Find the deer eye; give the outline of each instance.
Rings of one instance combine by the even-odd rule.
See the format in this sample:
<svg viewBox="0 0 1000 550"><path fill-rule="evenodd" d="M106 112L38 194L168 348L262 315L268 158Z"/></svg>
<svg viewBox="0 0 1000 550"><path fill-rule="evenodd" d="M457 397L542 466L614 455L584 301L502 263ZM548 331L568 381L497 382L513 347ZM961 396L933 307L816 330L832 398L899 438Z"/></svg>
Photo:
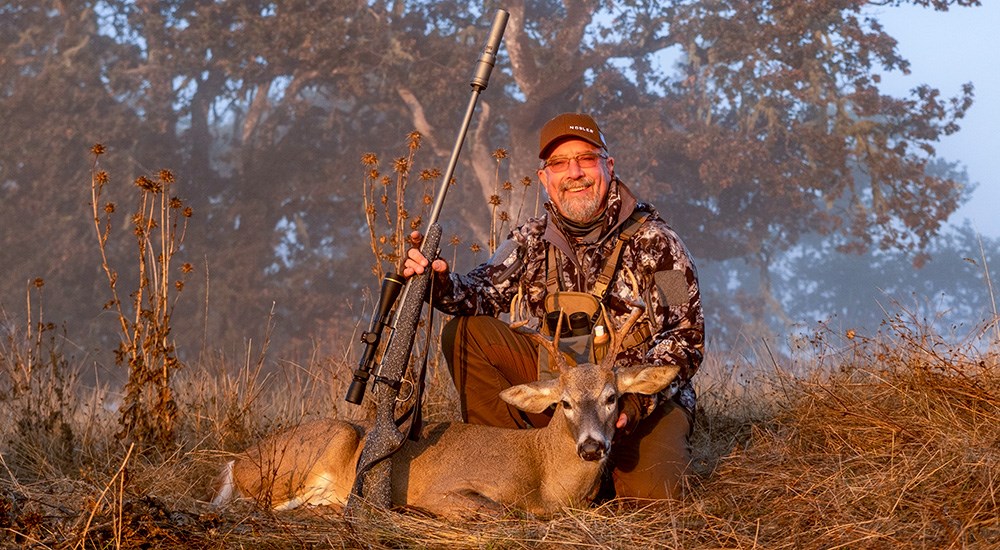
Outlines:
<svg viewBox="0 0 1000 550"><path fill-rule="evenodd" d="M614 394L610 394L606 400L606 404L608 405L615 404L617 400L617 396Z"/></svg>
<svg viewBox="0 0 1000 550"><path fill-rule="evenodd" d="M572 406L569 401L565 400L561 400L561 404L564 410L568 410L572 409Z"/></svg>

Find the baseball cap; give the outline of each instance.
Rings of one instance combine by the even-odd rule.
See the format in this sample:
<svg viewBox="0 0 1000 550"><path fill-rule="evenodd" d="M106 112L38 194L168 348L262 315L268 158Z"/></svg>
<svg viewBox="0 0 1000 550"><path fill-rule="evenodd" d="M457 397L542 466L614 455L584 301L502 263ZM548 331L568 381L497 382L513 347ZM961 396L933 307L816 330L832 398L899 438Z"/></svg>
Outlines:
<svg viewBox="0 0 1000 550"><path fill-rule="evenodd" d="M576 138L581 139L601 148L607 149L607 145L603 134L597 124L591 116L580 113L563 113L549 120L542 128L540 134L540 149L539 158L544 159L548 156L549 150L556 145L558 141L567 138Z"/></svg>

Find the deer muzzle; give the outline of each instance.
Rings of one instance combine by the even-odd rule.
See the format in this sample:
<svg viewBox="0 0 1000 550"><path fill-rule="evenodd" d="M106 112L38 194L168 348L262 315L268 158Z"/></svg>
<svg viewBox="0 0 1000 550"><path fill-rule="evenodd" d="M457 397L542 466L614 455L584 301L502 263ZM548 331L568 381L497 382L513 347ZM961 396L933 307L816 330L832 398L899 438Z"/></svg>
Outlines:
<svg viewBox="0 0 1000 550"><path fill-rule="evenodd" d="M592 438L587 438L584 442L580 443L577 448L578 455L584 460L589 461L598 461L603 459L607 454L608 449L606 443Z"/></svg>

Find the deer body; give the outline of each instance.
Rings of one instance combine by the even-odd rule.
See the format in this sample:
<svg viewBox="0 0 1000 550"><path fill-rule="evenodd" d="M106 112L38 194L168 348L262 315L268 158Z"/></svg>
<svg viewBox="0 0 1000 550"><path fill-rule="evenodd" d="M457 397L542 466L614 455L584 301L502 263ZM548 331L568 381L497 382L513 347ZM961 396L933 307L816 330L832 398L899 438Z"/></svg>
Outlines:
<svg viewBox="0 0 1000 550"><path fill-rule="evenodd" d="M445 516L458 515L467 512L499 513L509 506L537 515L549 515L566 506L576 506L586 501L597 485L604 460L583 460L577 455L576 446L562 417L554 417L548 427L532 430L501 429L492 427L457 423L433 425L419 442L408 442L402 451L393 457L393 473L392 480L394 501Z"/></svg>
<svg viewBox="0 0 1000 550"><path fill-rule="evenodd" d="M613 372L610 367L588 364L561 371L560 378L511 387L500 394L504 400L528 412L541 412L553 404L557 405L551 421L545 428L521 430L457 423L429 424L419 441L407 441L392 458L393 504L421 509L445 517L465 517L471 512L496 514L513 507L540 516L587 502L596 491L615 429L618 396L625 392L653 394L666 387L677 375L678 367L664 366L627 367ZM354 483L356 465L364 440L365 428L344 421L325 419L309 422L263 440L225 467L219 478L215 503L220 505L235 496L250 497L277 510L294 508L305 504L344 506Z"/></svg>

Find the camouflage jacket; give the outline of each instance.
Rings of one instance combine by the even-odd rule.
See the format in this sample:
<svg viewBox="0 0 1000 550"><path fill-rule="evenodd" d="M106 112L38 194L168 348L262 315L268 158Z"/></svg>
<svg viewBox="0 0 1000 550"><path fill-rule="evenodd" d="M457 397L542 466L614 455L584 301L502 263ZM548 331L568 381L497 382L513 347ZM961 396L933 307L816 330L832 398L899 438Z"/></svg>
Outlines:
<svg viewBox="0 0 1000 550"><path fill-rule="evenodd" d="M590 292L608 257L612 254L622 227L634 210L650 214L622 249L619 269L608 291L605 306L619 327L630 312L629 302L637 298L645 304L651 336L644 344L621 352L616 359L616 366L640 364L678 365L682 368L677 382L659 396L642 402L643 415L648 414L661 399L673 396L693 416L696 397L689 381L700 365L703 357L704 321L696 269L684 244L650 204L638 202L622 181L615 179L610 186L604 226L599 234L576 243L561 230L552 203L546 203L547 215L530 219L512 232L488 261L464 275L453 272L438 275L433 286L435 307L446 313L456 315L498 315L509 312L512 301L520 289L528 311L539 323L545 312L547 253L550 243L558 252L561 290ZM622 276L625 267L635 274L641 296L634 297L632 279Z"/></svg>

